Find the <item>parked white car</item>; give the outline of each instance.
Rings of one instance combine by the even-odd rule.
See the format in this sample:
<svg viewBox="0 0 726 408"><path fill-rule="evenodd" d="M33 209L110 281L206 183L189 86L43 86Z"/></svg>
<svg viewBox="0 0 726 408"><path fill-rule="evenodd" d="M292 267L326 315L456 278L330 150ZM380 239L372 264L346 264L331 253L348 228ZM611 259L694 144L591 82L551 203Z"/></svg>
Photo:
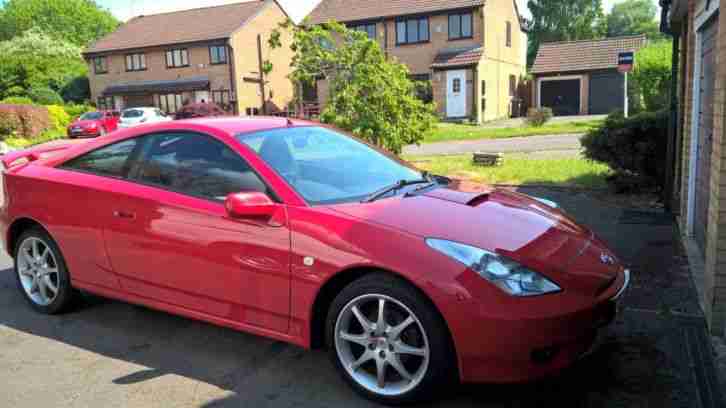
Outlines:
<svg viewBox="0 0 726 408"><path fill-rule="evenodd" d="M172 121L173 119L165 114L164 112L157 108L151 107L142 107L138 108L130 108L122 111L120 120L118 126L120 128L127 128L143 124Z"/></svg>

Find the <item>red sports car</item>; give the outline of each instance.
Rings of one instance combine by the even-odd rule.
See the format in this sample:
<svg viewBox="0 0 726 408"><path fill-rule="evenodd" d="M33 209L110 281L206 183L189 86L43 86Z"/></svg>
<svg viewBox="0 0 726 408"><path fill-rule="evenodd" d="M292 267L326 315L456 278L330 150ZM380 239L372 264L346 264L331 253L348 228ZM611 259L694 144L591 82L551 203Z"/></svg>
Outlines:
<svg viewBox="0 0 726 408"><path fill-rule="evenodd" d="M51 314L63 311L82 290L293 343L307 348L327 346L336 367L353 388L371 399L392 404L421 400L455 381L504 383L525 381L557 372L588 351L599 328L613 320L616 302L629 284L629 273L612 253L590 230L577 224L550 201L496 189L473 192L455 190L445 177L430 175L339 131L312 123L272 118L250 119L229 118L168 122L122 130L106 138L70 145L56 143L3 157L5 194L0 215L5 247L14 259L18 288L36 311Z"/></svg>
<svg viewBox="0 0 726 408"><path fill-rule="evenodd" d="M71 123L67 128L67 136L71 138L94 137L103 136L107 133L115 131L117 129L120 117L120 112L116 111L96 111L92 112L87 112Z"/></svg>

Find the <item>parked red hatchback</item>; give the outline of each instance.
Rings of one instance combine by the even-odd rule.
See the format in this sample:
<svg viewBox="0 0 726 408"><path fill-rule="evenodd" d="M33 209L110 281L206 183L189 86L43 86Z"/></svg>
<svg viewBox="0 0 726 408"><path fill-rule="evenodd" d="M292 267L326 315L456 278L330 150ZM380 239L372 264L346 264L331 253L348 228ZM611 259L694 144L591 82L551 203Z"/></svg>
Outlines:
<svg viewBox="0 0 726 408"><path fill-rule="evenodd" d="M0 216L7 251L14 257L18 287L33 308L42 313L58 313L69 305L80 289L308 347L328 346L334 364L352 387L365 396L389 404L422 400L453 381L502 383L526 381L559 371L589 350L598 329L612 320L616 303L628 285L629 275L614 255L590 230L576 224L552 202L502 190L467 192L450 188L448 179L423 173L399 160L342 133L311 123L268 118L246 120L235 118L169 122L122 130L108 137L74 145L56 144L4 157L6 195Z"/></svg>
<svg viewBox="0 0 726 408"><path fill-rule="evenodd" d="M93 112L87 112L71 123L67 128L67 136L70 138L95 137L102 136L117 129L121 112L115 111L95 111Z"/></svg>

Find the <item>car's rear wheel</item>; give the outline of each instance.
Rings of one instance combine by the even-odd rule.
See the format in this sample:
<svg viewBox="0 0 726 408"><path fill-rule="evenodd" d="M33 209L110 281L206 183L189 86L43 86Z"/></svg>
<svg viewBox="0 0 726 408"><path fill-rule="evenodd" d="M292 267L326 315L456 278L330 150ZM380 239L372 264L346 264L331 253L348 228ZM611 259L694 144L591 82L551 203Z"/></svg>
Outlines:
<svg viewBox="0 0 726 408"><path fill-rule="evenodd" d="M107 131L106 131L105 127L101 127L99 132L99 136L101 137L106 135Z"/></svg>
<svg viewBox="0 0 726 408"><path fill-rule="evenodd" d="M414 402L432 397L444 385L456 379L454 357L446 328L435 309L419 292L404 281L385 274L372 274L350 284L335 299L329 311L327 321L327 342L333 362L350 385L363 396L381 403L395 405Z"/></svg>
<svg viewBox="0 0 726 408"><path fill-rule="evenodd" d="M36 311L47 314L56 314L61 312L72 304L77 295L76 290L72 288L67 268L59 248L50 236L43 230L39 228L31 228L21 234L15 249L15 258L14 263L18 286L25 298Z"/></svg>

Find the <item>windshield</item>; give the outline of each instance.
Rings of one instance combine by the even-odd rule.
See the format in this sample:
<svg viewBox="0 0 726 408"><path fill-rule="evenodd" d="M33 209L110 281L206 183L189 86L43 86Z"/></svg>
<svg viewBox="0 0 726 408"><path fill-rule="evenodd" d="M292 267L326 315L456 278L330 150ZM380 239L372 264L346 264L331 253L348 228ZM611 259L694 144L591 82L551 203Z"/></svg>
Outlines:
<svg viewBox="0 0 726 408"><path fill-rule="evenodd" d="M103 115L101 112L89 112L84 114L79 118L82 120L97 120L102 119Z"/></svg>
<svg viewBox="0 0 726 408"><path fill-rule="evenodd" d="M144 113L142 110L135 109L133 110L127 110L123 111L122 116L122 118L135 118L142 117Z"/></svg>
<svg viewBox="0 0 726 408"><path fill-rule="evenodd" d="M359 201L378 191L403 180L416 180L422 177L421 173L403 164L348 136L320 127L295 127L238 135L238 139L253 150L294 188L310 204L328 204Z"/></svg>

